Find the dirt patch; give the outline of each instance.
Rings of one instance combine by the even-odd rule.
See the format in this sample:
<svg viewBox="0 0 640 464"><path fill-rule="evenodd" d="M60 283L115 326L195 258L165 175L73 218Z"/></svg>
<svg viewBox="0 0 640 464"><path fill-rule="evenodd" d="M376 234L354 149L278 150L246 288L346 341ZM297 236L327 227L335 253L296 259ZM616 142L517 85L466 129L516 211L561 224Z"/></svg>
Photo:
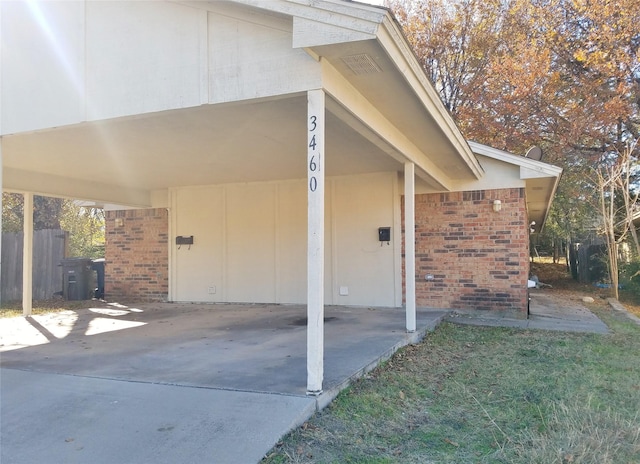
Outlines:
<svg viewBox="0 0 640 464"><path fill-rule="evenodd" d="M582 284L573 279L567 267L563 262L559 263L543 262L538 261L531 264L531 274L536 275L543 284L547 284L551 286L554 294L567 299L576 300L580 300L586 296L590 296L600 305L607 307L606 299L611 297L611 290L599 288L590 284ZM620 293L620 301L627 310L635 315L640 316L640 305L639 296L627 292L623 289Z"/></svg>

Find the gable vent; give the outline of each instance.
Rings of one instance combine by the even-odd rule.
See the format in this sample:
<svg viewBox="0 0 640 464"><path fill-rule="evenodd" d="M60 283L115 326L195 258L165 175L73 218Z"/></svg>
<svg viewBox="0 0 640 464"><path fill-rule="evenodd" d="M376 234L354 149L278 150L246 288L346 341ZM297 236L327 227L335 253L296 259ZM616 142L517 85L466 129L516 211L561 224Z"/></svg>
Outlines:
<svg viewBox="0 0 640 464"><path fill-rule="evenodd" d="M359 54L355 55L346 56L341 58L343 62L347 65L352 72L357 75L363 75L382 72L381 68L380 68L370 56L366 54Z"/></svg>

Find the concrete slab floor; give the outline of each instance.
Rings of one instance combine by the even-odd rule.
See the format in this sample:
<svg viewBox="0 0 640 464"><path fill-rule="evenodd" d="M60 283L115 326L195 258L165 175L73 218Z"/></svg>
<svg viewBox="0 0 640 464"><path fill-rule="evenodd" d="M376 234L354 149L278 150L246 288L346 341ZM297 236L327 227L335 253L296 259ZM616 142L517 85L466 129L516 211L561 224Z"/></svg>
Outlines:
<svg viewBox="0 0 640 464"><path fill-rule="evenodd" d="M329 307L325 311L325 367L324 394L317 398L306 397L306 319L305 306L244 305L147 304L138 306L98 305L94 308L51 315L3 320L0 327L1 455L2 464L41 462L143 463L182 462L257 462L282 435L308 418L319 407L326 406L351 379L372 368L405 344L418 341L427 330L432 330L445 315L445 311L418 311L418 333L406 334L404 310L396 309Z"/></svg>

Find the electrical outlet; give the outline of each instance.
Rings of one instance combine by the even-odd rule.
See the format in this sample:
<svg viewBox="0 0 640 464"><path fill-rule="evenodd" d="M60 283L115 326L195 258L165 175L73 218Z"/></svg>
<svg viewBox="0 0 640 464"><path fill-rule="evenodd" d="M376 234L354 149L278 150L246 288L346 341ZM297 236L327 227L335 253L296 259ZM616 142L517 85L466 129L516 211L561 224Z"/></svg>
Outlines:
<svg viewBox="0 0 640 464"><path fill-rule="evenodd" d="M216 286L209 286L208 289L208 294L215 294L216 292Z"/></svg>
<svg viewBox="0 0 640 464"><path fill-rule="evenodd" d="M339 295L342 296L348 296L349 294L349 290L347 286L340 286L339 291Z"/></svg>

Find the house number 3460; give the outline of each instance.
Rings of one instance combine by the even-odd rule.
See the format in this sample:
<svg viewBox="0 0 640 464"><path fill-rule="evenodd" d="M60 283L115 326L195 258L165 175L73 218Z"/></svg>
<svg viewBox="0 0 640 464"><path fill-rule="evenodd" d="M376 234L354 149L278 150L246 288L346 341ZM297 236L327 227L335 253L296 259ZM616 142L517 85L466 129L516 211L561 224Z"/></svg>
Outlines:
<svg viewBox="0 0 640 464"><path fill-rule="evenodd" d="M320 155L316 154L317 144L315 132L317 128L317 117L313 114L309 119L309 146L308 144L309 152L309 162L308 166L310 175L309 176L309 188L311 192L315 192L317 188L317 179L315 174L319 169Z"/></svg>

